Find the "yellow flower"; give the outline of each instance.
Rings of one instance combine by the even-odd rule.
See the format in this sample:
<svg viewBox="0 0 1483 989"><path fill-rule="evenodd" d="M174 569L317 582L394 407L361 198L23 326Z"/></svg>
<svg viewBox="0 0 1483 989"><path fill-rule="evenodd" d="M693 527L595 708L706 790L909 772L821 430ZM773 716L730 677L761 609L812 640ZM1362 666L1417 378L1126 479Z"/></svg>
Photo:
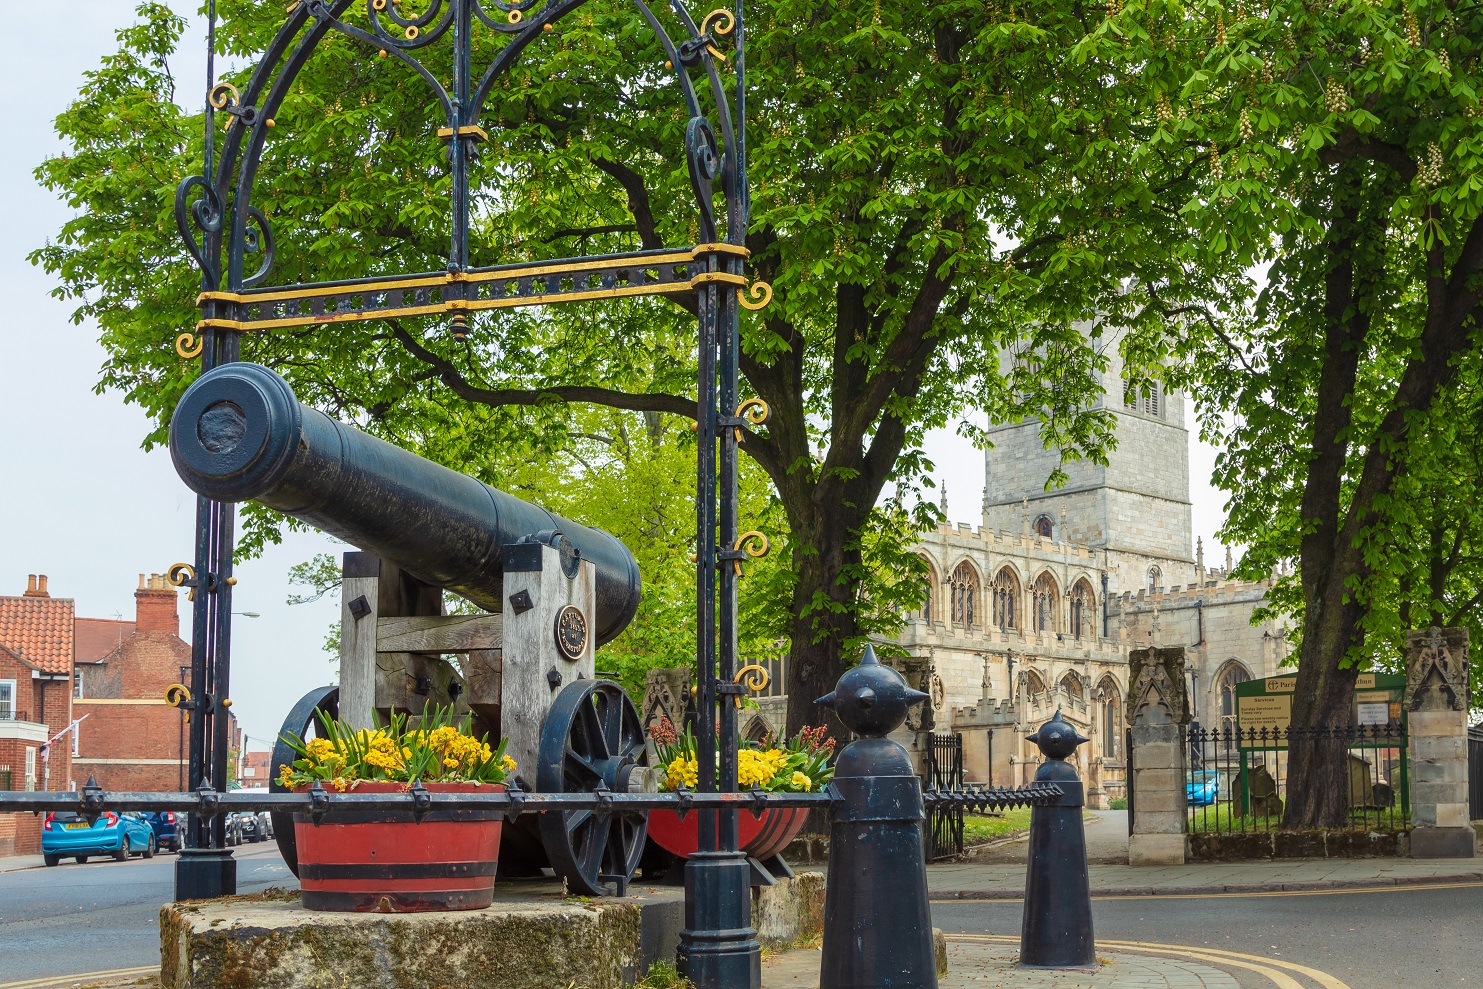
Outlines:
<svg viewBox="0 0 1483 989"><path fill-rule="evenodd" d="M517 767L516 760L508 754L502 755L501 764L502 770L508 774L516 771Z"/></svg>
<svg viewBox="0 0 1483 989"><path fill-rule="evenodd" d="M804 773L795 771L792 776L791 781L792 785L799 788L805 792L812 790L812 780Z"/></svg>

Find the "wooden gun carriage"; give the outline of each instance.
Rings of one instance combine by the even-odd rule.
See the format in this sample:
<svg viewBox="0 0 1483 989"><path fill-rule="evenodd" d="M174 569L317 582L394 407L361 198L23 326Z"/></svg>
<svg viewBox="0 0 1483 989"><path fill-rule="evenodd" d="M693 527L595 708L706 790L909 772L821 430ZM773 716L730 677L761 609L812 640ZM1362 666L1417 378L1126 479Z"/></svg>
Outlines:
<svg viewBox="0 0 1483 989"><path fill-rule="evenodd" d="M617 636L634 616L640 600L640 574L632 554L613 536L559 516L361 432L299 403L287 383L267 367L233 362L206 373L186 391L171 421L170 448L177 471L193 491L219 501L256 501L358 546L344 557L339 687L318 688L301 699L284 722L284 731L312 733L319 710L365 728L397 711L417 715L430 703L472 713L477 731L508 738L520 788L543 793L653 789L638 712L618 683L596 676L593 650ZM643 855L648 817L640 813L570 811L526 815L505 826L499 866L502 875L534 874L547 865L574 891L596 896L626 886ZM292 820L285 814L273 826L285 860L298 875ZM444 614L445 589L487 610L482 614ZM273 771L289 760L293 753L281 740L273 752Z"/></svg>

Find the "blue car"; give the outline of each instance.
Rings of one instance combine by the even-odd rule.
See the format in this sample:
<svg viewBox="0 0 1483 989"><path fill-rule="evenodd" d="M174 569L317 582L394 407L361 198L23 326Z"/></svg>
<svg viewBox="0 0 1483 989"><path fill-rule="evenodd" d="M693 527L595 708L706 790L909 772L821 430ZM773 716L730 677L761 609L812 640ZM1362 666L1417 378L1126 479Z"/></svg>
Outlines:
<svg viewBox="0 0 1483 989"><path fill-rule="evenodd" d="M1186 787L1187 803L1192 806L1208 806L1216 803L1220 792L1218 771L1202 770L1188 773Z"/></svg>
<svg viewBox="0 0 1483 989"><path fill-rule="evenodd" d="M154 833L157 849L179 851L181 838L177 828L177 818L175 812L145 812L141 815L150 825Z"/></svg>
<svg viewBox="0 0 1483 989"><path fill-rule="evenodd" d="M124 861L132 854L139 854L148 859L153 856L157 846L154 831L140 814L128 812L121 814L111 811L102 814L90 825L86 819L73 811L47 813L42 832L42 850L46 866L57 866L63 856L73 856L78 863L84 863L93 855L109 855L118 861Z"/></svg>

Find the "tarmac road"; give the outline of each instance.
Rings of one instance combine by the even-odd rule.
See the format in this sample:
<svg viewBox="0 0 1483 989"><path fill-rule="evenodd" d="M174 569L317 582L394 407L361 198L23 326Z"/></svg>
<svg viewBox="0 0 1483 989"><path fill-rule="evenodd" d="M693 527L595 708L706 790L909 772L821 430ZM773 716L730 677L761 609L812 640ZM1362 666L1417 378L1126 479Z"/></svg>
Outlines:
<svg viewBox="0 0 1483 989"><path fill-rule="evenodd" d="M61 866L0 873L0 984L38 977L119 969L159 963L158 913L161 906L172 899L176 855L163 853L148 861L136 858L122 863L97 858L81 866L67 859ZM237 847L239 893L254 892L273 885L297 885L271 841Z"/></svg>
<svg viewBox="0 0 1483 989"><path fill-rule="evenodd" d="M1315 893L1215 894L1203 896L1136 896L1094 900L1093 921L1098 942L1120 940L1220 949L1302 964L1335 977L1350 989L1438 989L1483 986L1483 884L1473 883L1450 886L1350 890ZM933 904L933 923L946 932L1019 936L1022 905L1017 901L940 901ZM1264 984L1248 972L1233 971L1243 986Z"/></svg>

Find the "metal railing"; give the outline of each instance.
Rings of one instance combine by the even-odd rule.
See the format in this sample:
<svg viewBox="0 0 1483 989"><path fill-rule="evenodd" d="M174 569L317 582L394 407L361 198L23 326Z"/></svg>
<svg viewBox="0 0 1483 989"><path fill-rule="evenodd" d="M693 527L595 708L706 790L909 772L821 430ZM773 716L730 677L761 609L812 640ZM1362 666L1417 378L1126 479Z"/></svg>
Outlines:
<svg viewBox="0 0 1483 989"><path fill-rule="evenodd" d="M1467 738L1469 794L1469 820L1483 820L1483 727L1469 727Z"/></svg>
<svg viewBox="0 0 1483 989"><path fill-rule="evenodd" d="M950 792L960 789L963 784L963 758L962 735L957 733L931 733L926 753L926 771L924 777L924 792ZM928 862L961 855L964 849L965 815L962 806L941 805L929 806L924 834Z"/></svg>
<svg viewBox="0 0 1483 989"><path fill-rule="evenodd" d="M29 712L17 709L8 705L0 705L0 721L20 721L25 722L29 721Z"/></svg>
<svg viewBox="0 0 1483 989"><path fill-rule="evenodd" d="M1291 796L1289 765L1293 752L1326 748L1330 759L1342 761L1344 768L1325 783L1340 787L1349 810L1350 827L1359 830L1407 830L1410 826L1409 774L1405 725L1393 724L1243 729L1232 727L1206 729L1193 724L1188 731L1186 792L1191 832L1249 832L1281 830L1286 805Z"/></svg>

